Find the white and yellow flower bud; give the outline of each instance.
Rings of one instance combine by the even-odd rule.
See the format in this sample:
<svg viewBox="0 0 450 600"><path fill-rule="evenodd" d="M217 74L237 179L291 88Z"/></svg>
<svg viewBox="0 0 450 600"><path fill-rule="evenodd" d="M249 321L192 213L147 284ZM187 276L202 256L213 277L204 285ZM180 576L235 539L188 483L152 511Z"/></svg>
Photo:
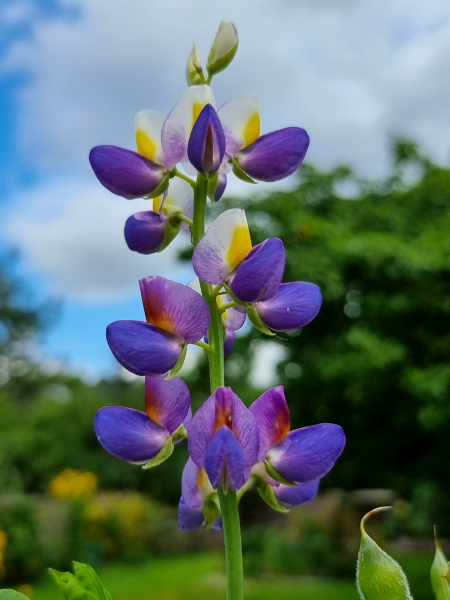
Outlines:
<svg viewBox="0 0 450 600"><path fill-rule="evenodd" d="M199 85L205 83L205 79L203 75L201 63L198 53L196 45L194 44L186 65L186 78L188 86Z"/></svg>
<svg viewBox="0 0 450 600"><path fill-rule="evenodd" d="M220 25L208 56L207 69L210 76L215 74L227 68L233 59L237 51L239 45L239 41L236 28L231 22L222 21Z"/></svg>

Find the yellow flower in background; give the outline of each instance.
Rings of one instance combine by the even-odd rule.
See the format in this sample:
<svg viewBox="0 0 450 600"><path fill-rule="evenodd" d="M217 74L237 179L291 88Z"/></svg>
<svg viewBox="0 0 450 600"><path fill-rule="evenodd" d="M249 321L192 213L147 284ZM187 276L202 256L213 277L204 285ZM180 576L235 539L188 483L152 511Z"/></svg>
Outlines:
<svg viewBox="0 0 450 600"><path fill-rule="evenodd" d="M23 584L17 587L17 592L19 592L31 599L33 597L34 591L31 585L27 584Z"/></svg>
<svg viewBox="0 0 450 600"><path fill-rule="evenodd" d="M67 468L62 471L50 481L48 488L50 495L57 499L65 500L74 499L93 496L98 490L98 478L96 474L86 471L79 471L71 468Z"/></svg>

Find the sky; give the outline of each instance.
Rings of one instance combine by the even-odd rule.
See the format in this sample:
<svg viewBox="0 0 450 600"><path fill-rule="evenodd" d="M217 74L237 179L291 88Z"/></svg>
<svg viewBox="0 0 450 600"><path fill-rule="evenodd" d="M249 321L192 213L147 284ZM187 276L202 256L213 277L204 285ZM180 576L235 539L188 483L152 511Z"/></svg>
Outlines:
<svg viewBox="0 0 450 600"><path fill-rule="evenodd" d="M307 159L323 169L346 163L363 175L376 178L389 169L389 139L394 135L410 136L439 163L448 164L450 157L450 3L446 0L230 0L226 3L213 0L126 0L1 0L0 15L0 252L17 249L21 257L19 269L34 299L59 299L62 303L61 315L36 352L47 364L63 365L91 377L112 373L116 366L103 337L106 324L118 319L139 319L143 317L137 281L144 276L156 273L187 284L193 273L176 262L176 254L189 240L181 235L164 253L146 257L128 251L123 240L123 225L128 216L148 207L144 200L127 201L105 191L91 172L87 156L92 145L111 144L134 149L134 114L149 107L168 114L186 87L183 71L194 41L205 59L221 19L234 21L240 35L240 48L230 68L215 78L213 86L218 106L234 97L251 92L258 95L263 132L294 125L305 128L312 139ZM230 180L228 192L239 196L249 191L242 182ZM271 354L267 350L260 355L261 372L270 372Z"/></svg>

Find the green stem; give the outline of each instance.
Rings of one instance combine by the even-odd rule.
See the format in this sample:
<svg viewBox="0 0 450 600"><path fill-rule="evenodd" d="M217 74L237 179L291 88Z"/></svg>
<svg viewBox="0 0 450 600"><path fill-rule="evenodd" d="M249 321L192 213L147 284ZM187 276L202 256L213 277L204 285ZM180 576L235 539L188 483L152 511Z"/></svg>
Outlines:
<svg viewBox="0 0 450 600"><path fill-rule="evenodd" d="M219 487L218 492L222 517L225 546L227 577L227 600L243 600L243 571L241 537L237 495L233 490L226 491ZM223 328L222 319L216 299L218 289L200 280L202 294L209 307L211 318L208 334L208 342L211 349L208 354L210 373L210 385L212 394L219 386L224 386L224 369ZM192 238L194 247L204 235L208 178L199 173L194 191L194 220L192 228Z"/></svg>
<svg viewBox="0 0 450 600"><path fill-rule="evenodd" d="M188 176L179 171L175 166L172 171L173 175L181 179L182 179L188 183L194 188L196 184L194 180L193 180Z"/></svg>
<svg viewBox="0 0 450 600"><path fill-rule="evenodd" d="M242 600L243 596L243 575L241 534L238 507L238 501L236 491L229 490L225 493L221 487L218 491L223 525L225 545L227 580L227 600Z"/></svg>

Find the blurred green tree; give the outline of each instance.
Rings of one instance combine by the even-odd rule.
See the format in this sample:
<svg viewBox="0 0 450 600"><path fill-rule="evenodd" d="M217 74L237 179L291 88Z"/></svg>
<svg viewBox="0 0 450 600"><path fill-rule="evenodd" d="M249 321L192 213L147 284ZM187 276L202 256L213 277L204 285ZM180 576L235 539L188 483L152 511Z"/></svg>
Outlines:
<svg viewBox="0 0 450 600"><path fill-rule="evenodd" d="M290 192L277 192L243 200L255 244L270 236L279 236L286 246L287 264L284 281L306 280L319 284L323 294L323 305L317 318L286 343L287 334L280 334L269 340L285 347L286 357L278 366L278 379L285 389L295 427L323 421L339 422L347 434L347 447L337 466L323 483L346 487L389 487L409 496L416 485L428 481L449 505L450 469L447 438L450 419L450 169L436 165L407 140L394 140L393 145L393 170L387 178L376 183L363 180L344 166L324 173L310 166L301 167L298 185ZM257 395L249 384L248 342L256 347L269 339L252 328L236 345L228 366L228 382L249 402Z"/></svg>

